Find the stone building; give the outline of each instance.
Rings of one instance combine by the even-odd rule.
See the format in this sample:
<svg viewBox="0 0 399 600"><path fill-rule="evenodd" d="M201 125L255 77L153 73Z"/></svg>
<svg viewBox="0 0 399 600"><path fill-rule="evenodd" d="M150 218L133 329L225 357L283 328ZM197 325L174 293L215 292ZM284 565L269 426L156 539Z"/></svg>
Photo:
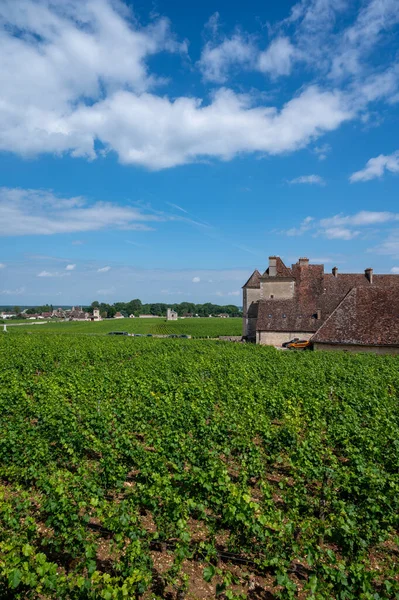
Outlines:
<svg viewBox="0 0 399 600"><path fill-rule="evenodd" d="M102 319L99 309L93 309L93 313L92 318L91 320L96 321L101 321Z"/></svg>
<svg viewBox="0 0 399 600"><path fill-rule="evenodd" d="M175 322L178 318L178 313L175 311L169 308L167 308L167 320L170 321L174 320Z"/></svg>
<svg viewBox="0 0 399 600"><path fill-rule="evenodd" d="M322 348L344 346L348 349L352 346L359 347L363 341L365 346L375 347L386 344L391 348L396 344L399 348L399 314L388 310L389 303L396 307L395 300L399 293L399 275L382 275L374 274L372 269L367 269L362 273L339 273L335 266L330 273L324 273L324 265L310 264L308 258L302 258L288 268L278 256L270 256L269 265L263 275L256 269L243 287L243 336L260 344L280 346L294 337L313 340L316 348ZM387 332L389 324L393 336L377 335L377 330L371 328L371 321L380 309L383 316L377 322L385 325L383 331ZM365 311L367 292L374 302L368 306L373 306L374 313ZM345 327L340 326L345 305L351 309L346 311L347 319ZM360 331L367 331L367 322L370 323L369 336L360 336ZM348 320L351 324L352 337L344 335L345 331L349 331ZM362 298L363 308L358 304ZM341 303L345 300L346 303L342 309Z"/></svg>

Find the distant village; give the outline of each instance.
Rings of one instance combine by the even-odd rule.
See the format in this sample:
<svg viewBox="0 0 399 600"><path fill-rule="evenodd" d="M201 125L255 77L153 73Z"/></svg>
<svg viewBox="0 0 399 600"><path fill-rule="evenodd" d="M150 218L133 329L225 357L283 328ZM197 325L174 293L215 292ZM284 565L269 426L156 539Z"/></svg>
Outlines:
<svg viewBox="0 0 399 600"><path fill-rule="evenodd" d="M24 319L28 321L45 320L53 319L71 321L100 321L104 319L144 318L165 318L169 320L176 320L180 318L192 318L211 317L226 318L243 316L240 308L234 305L221 306L208 303L200 305L186 302L169 306L163 303L147 304L142 304L140 300L133 300L127 303L117 303L113 305L95 302L88 307L79 306L54 308L50 305L35 307L21 308L17 307L0 309L0 320L5 321L11 319Z"/></svg>

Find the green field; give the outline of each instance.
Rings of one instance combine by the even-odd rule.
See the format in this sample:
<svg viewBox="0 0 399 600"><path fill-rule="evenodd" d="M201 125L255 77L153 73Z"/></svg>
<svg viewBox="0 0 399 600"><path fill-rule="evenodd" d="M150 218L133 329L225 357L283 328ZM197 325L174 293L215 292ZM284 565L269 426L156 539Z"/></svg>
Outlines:
<svg viewBox="0 0 399 600"><path fill-rule="evenodd" d="M9 331L21 333L23 331L61 333L80 333L103 334L112 331L126 331L130 333L151 334L186 334L195 337L217 337L221 335L239 336L242 332L242 318L198 318L180 319L176 321L167 321L163 318L127 319L111 319L98 322L51 322L44 324L35 324L29 323L22 326L7 326Z"/></svg>
<svg viewBox="0 0 399 600"><path fill-rule="evenodd" d="M399 357L329 353L291 353L263 347L210 341L47 335L40 332L35 335L0 334L0 599L118 599L127 598L192 600L198 598L243 599L304 598L340 600L399 598L399 376Z"/></svg>

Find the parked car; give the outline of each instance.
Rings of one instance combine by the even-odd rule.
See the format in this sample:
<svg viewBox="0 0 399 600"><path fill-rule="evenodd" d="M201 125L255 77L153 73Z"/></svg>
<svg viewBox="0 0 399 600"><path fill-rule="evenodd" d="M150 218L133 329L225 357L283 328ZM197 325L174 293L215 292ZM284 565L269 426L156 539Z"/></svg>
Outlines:
<svg viewBox="0 0 399 600"><path fill-rule="evenodd" d="M296 337L289 341L283 343L282 346L282 347L286 348L291 344L296 342L299 341L299 338Z"/></svg>
<svg viewBox="0 0 399 600"><path fill-rule="evenodd" d="M180 337L176 334L172 334L167 337L171 338L176 338Z"/></svg>
<svg viewBox="0 0 399 600"><path fill-rule="evenodd" d="M309 340L298 340L288 344L287 348L291 350L304 350L311 349L312 347L312 342Z"/></svg>
<svg viewBox="0 0 399 600"><path fill-rule="evenodd" d="M179 338L183 338L188 339L189 337L189 336L185 334L181 334L180 336L179 334Z"/></svg>
<svg viewBox="0 0 399 600"><path fill-rule="evenodd" d="M107 334L109 335L122 335L127 336L129 335L128 332L122 331L112 331Z"/></svg>
<svg viewBox="0 0 399 600"><path fill-rule="evenodd" d="M146 334L146 337L153 337L153 334L149 333L150 334Z"/></svg>

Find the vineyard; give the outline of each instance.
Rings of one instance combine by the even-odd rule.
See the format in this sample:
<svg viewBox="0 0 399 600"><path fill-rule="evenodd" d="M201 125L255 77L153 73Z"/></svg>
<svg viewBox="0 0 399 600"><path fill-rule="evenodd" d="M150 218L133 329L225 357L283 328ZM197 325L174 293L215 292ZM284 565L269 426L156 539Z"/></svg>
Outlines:
<svg viewBox="0 0 399 600"><path fill-rule="evenodd" d="M46 335L37 327L35 335L0 334L0 598L5 599L118 599L127 598L192 600L209 598L234 599L310 598L319 600L384 599L399 598L399 367L398 357L325 353L291 353L263 347L210 341L99 337L83 335Z"/></svg>
<svg viewBox="0 0 399 600"><path fill-rule="evenodd" d="M98 322L54 322L35 324L29 323L19 326L7 325L10 331L19 333L28 331L36 333L40 332L61 333L82 333L103 334L112 331L126 331L130 333L147 334L185 334L200 338L204 337L235 336L242 335L242 318L196 318L180 319L176 321L168 321L162 318L134 319L111 319Z"/></svg>

